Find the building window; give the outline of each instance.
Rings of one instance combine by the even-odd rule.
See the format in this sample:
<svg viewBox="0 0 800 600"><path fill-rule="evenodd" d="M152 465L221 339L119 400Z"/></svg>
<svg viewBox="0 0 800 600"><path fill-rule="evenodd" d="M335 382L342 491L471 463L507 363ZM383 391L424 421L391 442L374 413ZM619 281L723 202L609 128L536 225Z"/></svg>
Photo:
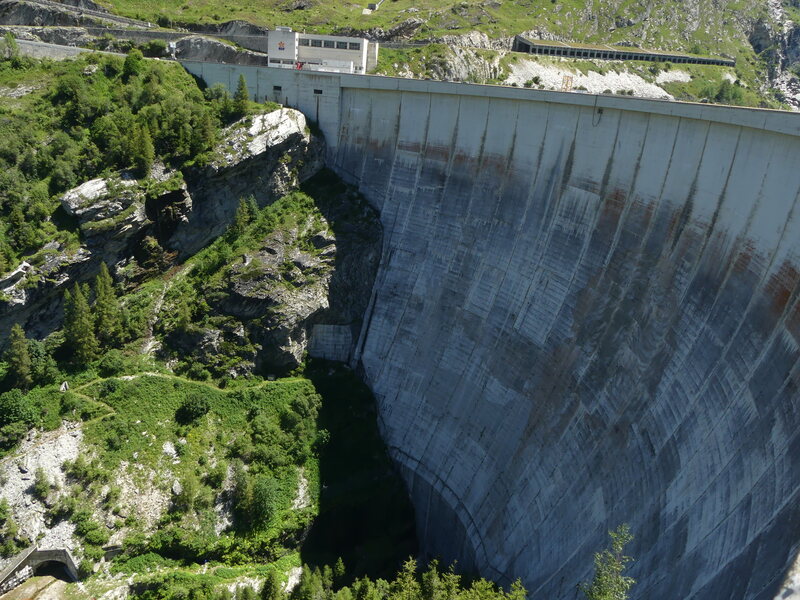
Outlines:
<svg viewBox="0 0 800 600"><path fill-rule="evenodd" d="M340 42L336 42L336 48L339 49L347 50L348 46L348 43L339 41Z"/></svg>
<svg viewBox="0 0 800 600"><path fill-rule="evenodd" d="M273 92L281 92L282 90L282 86L276 85L274 85L273 88Z"/></svg>
<svg viewBox="0 0 800 600"><path fill-rule="evenodd" d="M314 47L322 47L322 40L318 39L312 39L310 43L311 46Z"/></svg>
<svg viewBox="0 0 800 600"><path fill-rule="evenodd" d="M299 41L299 45L302 46L309 46L309 39L307 39L301 38Z"/></svg>
<svg viewBox="0 0 800 600"><path fill-rule="evenodd" d="M325 48L333 48L336 46L335 45L334 41L330 40L325 40L323 43L323 44Z"/></svg>
<svg viewBox="0 0 800 600"><path fill-rule="evenodd" d="M280 64L280 60L278 59L269 59L269 63L272 64Z"/></svg>
<svg viewBox="0 0 800 600"><path fill-rule="evenodd" d="M361 43L357 43L351 42L349 44L349 49L352 50L360 50L361 48Z"/></svg>
<svg viewBox="0 0 800 600"><path fill-rule="evenodd" d="M323 90L319 89L314 89L313 93L316 95L321 95L323 92Z"/></svg>

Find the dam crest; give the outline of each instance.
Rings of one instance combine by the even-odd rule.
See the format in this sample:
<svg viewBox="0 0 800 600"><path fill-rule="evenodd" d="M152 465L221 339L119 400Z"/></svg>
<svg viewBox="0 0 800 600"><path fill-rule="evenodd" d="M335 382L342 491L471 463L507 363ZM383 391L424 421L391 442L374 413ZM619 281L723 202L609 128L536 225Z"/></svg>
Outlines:
<svg viewBox="0 0 800 600"><path fill-rule="evenodd" d="M416 510L420 539L427 552L505 582L520 576L533 598L578 598L575 584L590 577L592 554L607 543L607 531L626 521L634 532L633 598L772 599L795 559L800 539L800 222L798 218L800 115L770 111L495 87L186 62L184 67L210 84L221 82L233 89L241 72L257 100L275 100L302 110L326 134L328 166L359 189L380 212L384 233L383 255L355 358L377 399L382 434L405 479Z"/></svg>

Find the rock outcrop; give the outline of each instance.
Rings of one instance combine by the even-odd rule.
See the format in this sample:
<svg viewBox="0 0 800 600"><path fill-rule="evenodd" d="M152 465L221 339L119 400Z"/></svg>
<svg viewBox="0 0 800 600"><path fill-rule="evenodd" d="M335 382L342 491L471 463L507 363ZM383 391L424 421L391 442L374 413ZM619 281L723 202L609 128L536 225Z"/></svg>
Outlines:
<svg viewBox="0 0 800 600"><path fill-rule="evenodd" d="M178 177L174 186L164 183L173 175L160 168L153 171L151 180L161 184L161 192L148 191L148 185L124 173L119 177L91 180L65 193L61 202L65 212L78 221L83 243L76 250L53 242L0 281L0 332L8 332L13 323L21 323L31 336L42 337L59 327L62 319L61 299L65 288L95 276L102 261L134 280L147 272L138 265L152 259L143 255L145 237L150 236L157 252L162 253L154 269L177 256L187 257L224 231L233 218L240 198L251 195L263 206L288 192L322 167L322 143L311 136L300 113L287 108L249 118L229 127L217 151L217 159L208 168L188 174L186 184ZM168 251L164 254L157 242Z"/></svg>
<svg viewBox="0 0 800 600"><path fill-rule="evenodd" d="M90 248L101 249L104 259L112 260L128 249L129 242L140 234L150 223L145 212L144 192L135 179L129 177L121 179L97 179L91 180L67 192L61 199L61 204L67 214L78 219L85 243Z"/></svg>
<svg viewBox="0 0 800 600"><path fill-rule="evenodd" d="M199 33L205 33L217 35L230 35L239 36L243 35L250 36L262 36L268 34L269 28L258 26L243 20L232 20L221 23L213 24L182 23L181 25L187 29Z"/></svg>
<svg viewBox="0 0 800 600"><path fill-rule="evenodd" d="M226 353L238 357L225 367L231 376L242 375L255 369L275 373L290 371L301 363L316 325L338 326L348 331L350 339L357 339L362 317L368 303L380 253L381 230L377 214L359 194L329 178L322 177L310 183L310 191L320 212L288 226L279 226L262 240L258 247L235 258L225 269L222 289L215 290L207 299L215 314L214 325L171 335L167 341L168 346L195 361L220 371L220 346L226 343Z"/></svg>
<svg viewBox="0 0 800 600"><path fill-rule="evenodd" d="M184 258L194 253L224 231L233 218L241 199L252 196L259 206L265 206L283 195L322 169L324 155L322 142L311 135L304 116L296 110L282 108L276 111L240 121L227 129L223 142L217 149L218 158L202 171L193 173L188 177L192 206L185 221L178 224L175 232L165 244Z"/></svg>
<svg viewBox="0 0 800 600"><path fill-rule="evenodd" d="M345 27L336 29L334 33L338 35L346 36L363 37L380 42L401 42L409 39L425 24L424 20L418 17L410 17L388 29L377 27L365 29L360 29Z"/></svg>
<svg viewBox="0 0 800 600"><path fill-rule="evenodd" d="M263 66L267 64L267 56L261 53L244 50L223 42L205 37L195 35L182 38L175 42L176 46L175 57L181 60L196 60L243 65L258 65Z"/></svg>
<svg viewBox="0 0 800 600"><path fill-rule="evenodd" d="M107 24L109 23L99 16L76 12L66 7L61 7L54 3L27 2L23 0L0 0L0 23L11 25L58 26L89 26Z"/></svg>

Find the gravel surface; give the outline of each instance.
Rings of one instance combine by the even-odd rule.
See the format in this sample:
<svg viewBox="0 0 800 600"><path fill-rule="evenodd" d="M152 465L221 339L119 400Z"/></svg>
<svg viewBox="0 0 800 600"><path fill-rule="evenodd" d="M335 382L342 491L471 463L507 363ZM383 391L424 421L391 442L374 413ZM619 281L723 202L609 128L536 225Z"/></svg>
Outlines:
<svg viewBox="0 0 800 600"><path fill-rule="evenodd" d="M539 76L539 85L543 85L545 89L558 90L562 88L564 75L573 77L572 89L576 90L581 87L586 88L587 93L598 94L608 90L614 92L633 90L633 95L638 97L662 99L673 99L673 97L657 85L649 82L638 75L625 71L619 73L613 70L603 74L594 71L590 71L585 75L578 71L574 71L568 68L555 65L543 64L534 60L522 59L510 65L510 74L504 83L509 84L515 83L521 87L527 82Z"/></svg>
<svg viewBox="0 0 800 600"><path fill-rule="evenodd" d="M60 428L54 431L41 433L34 430L14 453L0 461L0 480L4 483L0 489L0 496L7 500L12 510L13 519L19 526L21 534L35 541L41 533L43 537L37 541L40 548L75 548L78 544L73 536L74 527L71 523L63 522L48 530L45 524L45 505L33 497L32 490L36 471L41 467L58 490L64 488L65 478L62 466L65 461L76 459L82 438L81 424L64 422Z"/></svg>

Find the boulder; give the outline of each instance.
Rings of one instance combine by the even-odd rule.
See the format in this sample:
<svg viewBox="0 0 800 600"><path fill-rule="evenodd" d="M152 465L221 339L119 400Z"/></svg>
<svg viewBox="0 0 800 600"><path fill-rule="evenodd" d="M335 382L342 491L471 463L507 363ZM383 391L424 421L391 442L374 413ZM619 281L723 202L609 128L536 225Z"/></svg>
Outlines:
<svg viewBox="0 0 800 600"><path fill-rule="evenodd" d="M210 62L217 62L231 64L265 66L267 62L267 55L247 50L243 50L226 43L213 39L196 35L181 38L175 42L176 47L175 56L181 60L194 60Z"/></svg>

